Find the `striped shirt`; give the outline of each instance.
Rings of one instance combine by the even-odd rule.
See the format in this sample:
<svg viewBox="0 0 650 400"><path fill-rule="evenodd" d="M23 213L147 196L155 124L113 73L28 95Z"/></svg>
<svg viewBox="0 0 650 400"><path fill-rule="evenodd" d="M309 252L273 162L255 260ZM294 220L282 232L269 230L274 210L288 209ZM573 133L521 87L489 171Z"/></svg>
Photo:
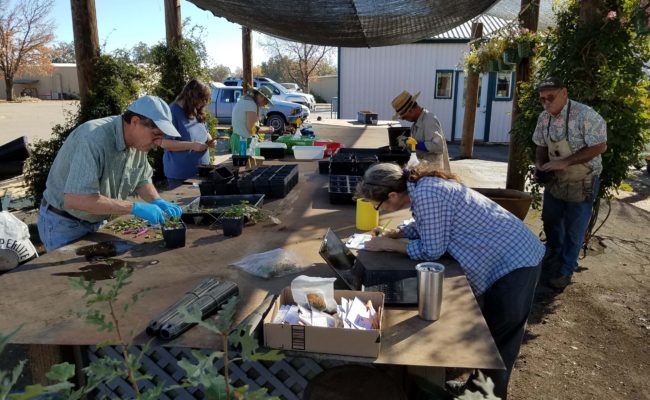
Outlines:
<svg viewBox="0 0 650 400"><path fill-rule="evenodd" d="M545 252L545 247L521 220L488 198L456 182L433 177L426 177L414 182L408 182L407 187L410 198L414 221L399 228L410 241L407 246L407 253L411 259L434 261L447 252L459 262L476 296L483 294L498 279L519 268L538 266Z"/></svg>
<svg viewBox="0 0 650 400"><path fill-rule="evenodd" d="M63 207L64 201L64 193L83 194L97 194L116 199L125 199L141 186L150 183L153 171L147 159L147 153L131 148L127 148L124 140L122 116L114 116L86 122L75 129L64 142L51 167L43 196L50 205L88 222L99 222L107 218L107 215L96 215Z"/></svg>

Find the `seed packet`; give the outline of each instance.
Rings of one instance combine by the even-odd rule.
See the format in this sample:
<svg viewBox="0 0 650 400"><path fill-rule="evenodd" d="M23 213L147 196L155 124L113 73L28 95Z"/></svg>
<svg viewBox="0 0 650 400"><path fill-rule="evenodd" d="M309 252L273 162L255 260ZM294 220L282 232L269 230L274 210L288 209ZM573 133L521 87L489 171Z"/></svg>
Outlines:
<svg viewBox="0 0 650 400"><path fill-rule="evenodd" d="M302 275L295 278L291 284L292 295L295 302L299 305L313 310L335 312L337 307L334 297L334 291L333 284L336 278L327 278L311 277Z"/></svg>

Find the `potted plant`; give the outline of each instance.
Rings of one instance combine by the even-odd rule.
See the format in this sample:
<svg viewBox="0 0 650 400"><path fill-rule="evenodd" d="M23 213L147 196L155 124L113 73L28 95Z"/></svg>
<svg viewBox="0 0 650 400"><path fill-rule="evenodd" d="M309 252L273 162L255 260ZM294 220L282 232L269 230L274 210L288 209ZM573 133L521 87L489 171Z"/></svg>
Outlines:
<svg viewBox="0 0 650 400"><path fill-rule="evenodd" d="M243 230L244 224L244 218L246 215L246 206L245 202L240 203L242 204L237 204L229 206L223 209L223 213L221 218L221 222L223 230L224 235L233 237L241 235Z"/></svg>
<svg viewBox="0 0 650 400"><path fill-rule="evenodd" d="M495 71L499 71L498 59L501 58L503 50L503 42L502 38L490 38L492 39L480 41L478 44L474 44L470 52L465 57L465 66L470 72L481 73Z"/></svg>
<svg viewBox="0 0 650 400"><path fill-rule="evenodd" d="M533 32L526 28L523 28L518 31L516 35L515 40L517 44L518 54L521 59L530 58L534 53L534 49L538 42L539 42L539 38L535 32Z"/></svg>
<svg viewBox="0 0 650 400"><path fill-rule="evenodd" d="M163 239L166 247L171 249L172 248L177 248L185 246L186 232L186 226L180 218L174 217L170 217L166 219L165 224L161 227Z"/></svg>
<svg viewBox="0 0 650 400"><path fill-rule="evenodd" d="M640 7L635 10L634 17L634 21L636 26L636 30L638 34L650 34L650 2L644 0L640 3Z"/></svg>

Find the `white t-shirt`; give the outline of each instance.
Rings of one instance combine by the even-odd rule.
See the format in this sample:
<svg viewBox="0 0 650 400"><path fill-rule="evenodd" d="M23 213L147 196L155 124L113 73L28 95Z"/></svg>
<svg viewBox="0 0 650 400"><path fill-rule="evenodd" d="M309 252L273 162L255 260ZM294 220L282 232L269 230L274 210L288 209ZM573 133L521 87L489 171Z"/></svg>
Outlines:
<svg viewBox="0 0 650 400"><path fill-rule="evenodd" d="M249 96L244 96L233 106L232 119L233 133L238 134L242 138L249 138L252 136L246 125L246 113L251 112L258 114L258 108L253 98Z"/></svg>

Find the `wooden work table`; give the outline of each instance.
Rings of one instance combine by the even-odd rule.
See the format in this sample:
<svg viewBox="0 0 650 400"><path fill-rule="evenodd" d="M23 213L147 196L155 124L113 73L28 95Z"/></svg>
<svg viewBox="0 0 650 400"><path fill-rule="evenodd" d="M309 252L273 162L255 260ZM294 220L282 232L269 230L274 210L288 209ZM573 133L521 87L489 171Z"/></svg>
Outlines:
<svg viewBox="0 0 650 400"><path fill-rule="evenodd" d="M137 344L150 340L144 331L149 321L173 303L202 279L209 276L237 282L240 292L237 320L241 320L258 306L269 292L278 293L299 274L266 280L253 276L229 265L247 255L280 247L296 253L313 265L299 273L314 276L335 276L318 254L320 240L329 226L343 236L354 232L354 206L330 206L327 195L327 176L318 174L316 162L299 162L301 174L299 183L286 198L265 203L265 208L273 211L282 221L280 225L266 223L245 227L242 235L235 238L225 238L220 231L192 225L188 225L186 247L172 250L164 248L160 239L114 235L105 229L81 241L40 257L0 277L0 293L4 294L0 307L0 332L9 332L23 324L12 343L48 345L94 345L112 337L109 333L102 333L69 314L68 310L79 310L83 303L81 291L71 287L68 278L72 276L101 277L108 267L104 264L91 264L82 256L75 255L75 248L97 241L111 239L132 240L137 245L128 252L116 257L129 262L134 269L132 283L124 289L124 299L143 289L150 289L120 322L122 329ZM467 281L458 269L451 268L444 282L444 295L441 318L434 323L418 319L416 308L387 308L384 315L381 352L378 359L368 361L385 364L434 367L502 368L503 364ZM199 348L221 348L220 339L203 328L196 327L164 345ZM184 186L163 196L169 199L175 197L182 203L199 196L198 188ZM395 222L409 217L407 210L391 215ZM106 285L108 280L99 280L97 285Z"/></svg>

